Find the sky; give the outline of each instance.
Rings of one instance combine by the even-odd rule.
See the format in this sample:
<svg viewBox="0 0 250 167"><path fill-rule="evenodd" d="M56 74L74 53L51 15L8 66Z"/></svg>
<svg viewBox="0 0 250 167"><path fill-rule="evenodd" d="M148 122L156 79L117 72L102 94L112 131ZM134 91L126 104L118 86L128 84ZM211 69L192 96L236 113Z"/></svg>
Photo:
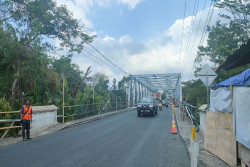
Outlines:
<svg viewBox="0 0 250 167"><path fill-rule="evenodd" d="M181 72L183 80L193 79L192 68L197 51L197 47L200 43L205 24L208 14L210 8L211 0L61 0L57 0L58 5L65 5L72 12L75 18L79 19L89 33L96 35L92 45L114 63L130 74L174 73ZM113 69L95 62L84 53L80 53L73 56L73 63L77 64L85 72L88 66L92 66L92 74L99 72L105 73L110 79L115 77L118 81L124 74L120 73ZM210 25L214 25L218 17L219 9L215 8L212 15ZM202 44L206 45L207 34ZM186 10L184 19L185 1L186 1ZM197 7L197 14L195 18L196 11Z"/></svg>

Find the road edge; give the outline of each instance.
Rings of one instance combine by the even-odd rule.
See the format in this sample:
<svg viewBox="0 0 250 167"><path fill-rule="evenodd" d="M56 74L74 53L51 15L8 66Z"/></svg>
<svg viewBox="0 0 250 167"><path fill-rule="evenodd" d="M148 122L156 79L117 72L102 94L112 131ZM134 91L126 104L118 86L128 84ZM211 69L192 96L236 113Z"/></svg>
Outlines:
<svg viewBox="0 0 250 167"><path fill-rule="evenodd" d="M64 129L71 128L76 126L85 124L102 119L108 117L126 112L130 111L136 108L137 107L132 107L130 108L124 109L100 114L87 117L69 122L62 124L64 123L58 123L53 126L49 127L48 128L38 132L31 134L31 137L34 138L45 135L53 133ZM22 141L22 137L8 137L10 138L5 138L0 140L0 147L5 146L12 144L17 143Z"/></svg>

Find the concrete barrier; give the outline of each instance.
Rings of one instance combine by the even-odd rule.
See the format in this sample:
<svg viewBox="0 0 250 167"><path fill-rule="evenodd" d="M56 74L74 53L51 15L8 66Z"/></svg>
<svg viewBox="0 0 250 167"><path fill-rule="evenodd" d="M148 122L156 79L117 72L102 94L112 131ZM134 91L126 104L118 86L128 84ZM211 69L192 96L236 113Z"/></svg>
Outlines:
<svg viewBox="0 0 250 167"><path fill-rule="evenodd" d="M206 115L207 109L206 111L207 106L208 105L204 104L199 108L200 120L200 129L202 133L203 137L204 135L204 133L206 125Z"/></svg>
<svg viewBox="0 0 250 167"><path fill-rule="evenodd" d="M57 107L53 105L50 105L46 106L33 106L32 109L33 114L32 115L32 119L31 130L31 134L33 134L43 130L47 128L55 125L56 123L57 125Z"/></svg>
<svg viewBox="0 0 250 167"><path fill-rule="evenodd" d="M197 167L199 154L199 146L198 142L194 141L191 135L190 136L190 155L191 163L191 167Z"/></svg>

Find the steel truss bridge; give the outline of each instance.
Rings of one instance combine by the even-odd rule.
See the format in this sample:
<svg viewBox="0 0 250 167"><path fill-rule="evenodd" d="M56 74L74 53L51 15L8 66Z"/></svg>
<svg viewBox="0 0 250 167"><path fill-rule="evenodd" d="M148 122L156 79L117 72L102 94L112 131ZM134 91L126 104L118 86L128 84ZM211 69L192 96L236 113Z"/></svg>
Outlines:
<svg viewBox="0 0 250 167"><path fill-rule="evenodd" d="M134 75L130 75L129 89L128 96L128 102L130 107L134 106L140 101L142 97L151 96L152 96L152 92L155 90L163 90L163 91L167 90L171 90L174 92L175 96L175 102L181 102L182 100L181 79L181 73L170 73L166 74L154 74Z"/></svg>

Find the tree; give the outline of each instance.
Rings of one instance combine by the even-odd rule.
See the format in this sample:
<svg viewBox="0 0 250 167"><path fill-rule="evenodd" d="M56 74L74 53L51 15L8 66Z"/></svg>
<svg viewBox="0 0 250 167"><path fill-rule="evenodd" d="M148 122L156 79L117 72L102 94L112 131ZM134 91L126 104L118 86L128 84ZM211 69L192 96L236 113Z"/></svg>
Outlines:
<svg viewBox="0 0 250 167"><path fill-rule="evenodd" d="M220 16L224 18L230 19L236 24L237 24L243 29L246 34L246 36L249 36L250 32L250 21L249 23L250 17L250 5L249 0L226 0L222 1L218 0L214 0L217 1L216 6L217 7L225 10L229 12L231 14L224 14Z"/></svg>
<svg viewBox="0 0 250 167"><path fill-rule="evenodd" d="M96 73L93 77L93 79L95 83L95 88L94 86L95 92L95 103L107 103L110 99L109 84L108 86L109 82L108 77L104 74L100 73Z"/></svg>
<svg viewBox="0 0 250 167"><path fill-rule="evenodd" d="M114 77L112 87L113 92L115 90L117 90L116 79Z"/></svg>
<svg viewBox="0 0 250 167"><path fill-rule="evenodd" d="M199 106L206 103L206 88L200 80L190 80L192 81L182 82L182 85L184 85L182 89L183 99L183 101L187 102L195 106Z"/></svg>
<svg viewBox="0 0 250 167"><path fill-rule="evenodd" d="M125 101L127 100L126 97L127 99L126 94L126 89L128 88L129 82L129 78L128 76L124 76L118 83L118 101Z"/></svg>
<svg viewBox="0 0 250 167"><path fill-rule="evenodd" d="M20 76L23 76L23 64L29 61L34 59L38 61L41 57L47 53L52 50L61 49L68 50L69 53L77 52L78 54L83 48L85 43L91 42L93 36L86 34L84 30L84 26L80 24L79 20L73 19L72 13L67 10L65 6L57 6L56 2L52 0L37 0L33 1L25 0L3 0L0 4L1 11L0 12L0 24L3 29L10 30L13 36L21 51L17 52L14 54L9 54L9 59L14 60L11 65L16 72L12 85L12 102L20 90L17 90L18 82L20 82ZM49 43L49 39L56 40L60 42L60 48L56 48L54 45ZM28 65L26 71L32 70Z"/></svg>
<svg viewBox="0 0 250 167"><path fill-rule="evenodd" d="M198 55L195 61L198 65L196 66L195 75L197 76L198 70L199 72L201 68L201 64L203 60L207 59L214 63L214 67L220 65L226 60L228 56L235 52L240 46L248 41L250 37L250 4L245 0L234 0L236 1L228 0L220 1L214 0L217 1L216 6L225 10L230 14L224 14L220 15L221 18L229 22L223 25L219 20L215 26L210 27L206 28L209 33L207 42L207 46L198 46Z"/></svg>
<svg viewBox="0 0 250 167"><path fill-rule="evenodd" d="M238 24L234 24L234 22L230 23L229 27L228 28L226 24L222 24L219 22L217 22L216 26L210 27L208 27L208 31L209 33L207 42L207 46L201 46L199 47L198 56L196 60L196 62L201 63L202 61L203 60L207 58L216 65L220 65L221 64L226 60L227 56L233 53L239 48L242 43L246 43L248 39L248 36L245 36L245 34L242 28Z"/></svg>
<svg viewBox="0 0 250 167"><path fill-rule="evenodd" d="M166 94L163 92L161 96L161 99L164 100L166 99Z"/></svg>

